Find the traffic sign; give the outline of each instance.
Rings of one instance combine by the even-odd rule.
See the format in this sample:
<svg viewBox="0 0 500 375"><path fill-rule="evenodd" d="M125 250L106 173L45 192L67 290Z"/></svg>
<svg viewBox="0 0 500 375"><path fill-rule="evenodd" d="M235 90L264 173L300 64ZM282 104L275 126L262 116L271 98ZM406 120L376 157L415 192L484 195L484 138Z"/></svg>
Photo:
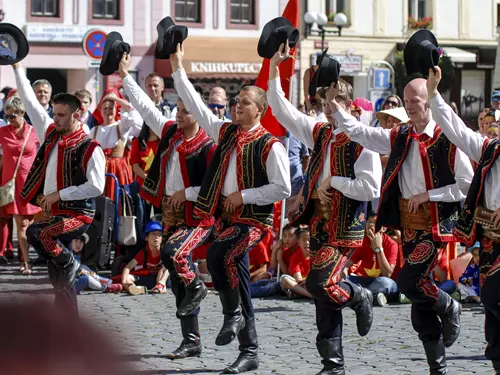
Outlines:
<svg viewBox="0 0 500 375"><path fill-rule="evenodd" d="M87 32L83 38L82 43L83 50L86 55L94 59L102 59L103 55L105 40L107 35L104 31L96 29L92 29Z"/></svg>
<svg viewBox="0 0 500 375"><path fill-rule="evenodd" d="M391 96L393 92L389 91L377 90L372 90L374 91L370 91L370 100L374 105L376 113L377 112L383 109L382 106L387 97Z"/></svg>
<svg viewBox="0 0 500 375"><path fill-rule="evenodd" d="M391 76L391 72L389 69L385 68L375 68L373 72L373 88L377 90L385 90L390 88L391 86L391 82L390 78Z"/></svg>

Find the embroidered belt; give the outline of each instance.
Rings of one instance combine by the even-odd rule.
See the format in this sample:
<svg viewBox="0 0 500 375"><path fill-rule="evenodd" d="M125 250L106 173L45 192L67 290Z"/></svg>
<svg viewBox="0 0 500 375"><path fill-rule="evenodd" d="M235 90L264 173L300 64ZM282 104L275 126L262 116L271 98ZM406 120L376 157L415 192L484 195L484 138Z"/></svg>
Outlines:
<svg viewBox="0 0 500 375"><path fill-rule="evenodd" d="M172 226L178 226L184 224L186 219L185 216L185 203L182 204L180 209L176 209L173 205L168 203L168 199L171 197L164 195L162 202L162 218L163 224L165 228Z"/></svg>
<svg viewBox="0 0 500 375"><path fill-rule="evenodd" d="M330 204L323 204L319 198L318 194L316 189L312 191L311 198L314 202L314 215L325 219L329 222L332 218L332 205Z"/></svg>
<svg viewBox="0 0 500 375"><path fill-rule="evenodd" d="M229 220L231 219L233 215L227 211L225 210L224 206L226 199L226 197L221 195L219 199L219 203L218 208L222 211L221 218L223 220Z"/></svg>
<svg viewBox="0 0 500 375"><path fill-rule="evenodd" d="M408 208L409 199L400 198L399 202L400 216L400 222L402 227L406 229L421 230L430 230L432 227L432 222L430 210L430 202L425 202L419 206L417 213L410 212Z"/></svg>
<svg viewBox="0 0 500 375"><path fill-rule="evenodd" d="M478 206L475 211L474 216L474 221L478 224L482 226L483 230L483 235L486 237L491 239L495 241L500 241L500 230L495 226L493 217L494 211L485 208L480 206Z"/></svg>

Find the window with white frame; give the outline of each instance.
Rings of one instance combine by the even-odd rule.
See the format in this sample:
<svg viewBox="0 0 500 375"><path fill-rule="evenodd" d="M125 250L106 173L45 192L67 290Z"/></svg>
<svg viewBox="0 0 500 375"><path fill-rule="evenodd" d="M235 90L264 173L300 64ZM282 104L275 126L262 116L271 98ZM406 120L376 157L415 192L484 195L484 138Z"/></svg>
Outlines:
<svg viewBox="0 0 500 375"><path fill-rule="evenodd" d="M427 0L408 0L408 14L409 18L417 19L418 20L424 18L429 17L429 11L430 13L429 5L429 1Z"/></svg>
<svg viewBox="0 0 500 375"><path fill-rule="evenodd" d="M31 16L42 17L59 17L59 0L31 0Z"/></svg>
<svg viewBox="0 0 500 375"><path fill-rule="evenodd" d="M100 19L119 19L119 0L93 0L93 8L92 12L93 18Z"/></svg>
<svg viewBox="0 0 500 375"><path fill-rule="evenodd" d="M175 21L196 22L201 22L201 12L200 8L201 8L200 0L175 0Z"/></svg>
<svg viewBox="0 0 500 375"><path fill-rule="evenodd" d="M255 24L254 4L255 0L230 0L230 22L234 24Z"/></svg>

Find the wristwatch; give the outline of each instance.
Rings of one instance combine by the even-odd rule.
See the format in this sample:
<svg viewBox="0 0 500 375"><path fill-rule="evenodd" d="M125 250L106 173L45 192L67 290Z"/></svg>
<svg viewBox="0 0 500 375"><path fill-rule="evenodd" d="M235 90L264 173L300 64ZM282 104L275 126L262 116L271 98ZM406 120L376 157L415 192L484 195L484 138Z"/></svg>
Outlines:
<svg viewBox="0 0 500 375"><path fill-rule="evenodd" d="M378 254L379 253L383 251L383 249L379 247L376 247L374 250L374 252Z"/></svg>

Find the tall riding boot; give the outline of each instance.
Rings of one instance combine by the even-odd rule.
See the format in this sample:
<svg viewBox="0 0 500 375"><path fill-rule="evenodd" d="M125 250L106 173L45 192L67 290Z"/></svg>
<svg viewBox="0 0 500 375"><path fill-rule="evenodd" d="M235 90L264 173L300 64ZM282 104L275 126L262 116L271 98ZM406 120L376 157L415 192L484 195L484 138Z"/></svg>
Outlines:
<svg viewBox="0 0 500 375"><path fill-rule="evenodd" d="M255 324L255 317L245 320L245 327L238 332L239 348L240 354L235 362L231 365L225 368L222 373L225 374L238 374L243 372L255 370L259 367L258 352L258 342Z"/></svg>
<svg viewBox="0 0 500 375"><path fill-rule="evenodd" d="M450 297L446 292L440 291L436 302L434 306L434 309L440 318L443 326L443 343L446 348L452 346L459 336L460 332L460 324L461 304Z"/></svg>
<svg viewBox="0 0 500 375"><path fill-rule="evenodd" d="M356 315L357 327L358 332L361 337L367 335L371 328L373 320L373 296L371 291L358 285L348 281L345 282L350 285L353 291L351 298L347 305L348 306L355 311Z"/></svg>
<svg viewBox="0 0 500 375"><path fill-rule="evenodd" d="M241 330L245 327L245 320L242 315L240 293L238 287L219 291L219 297L223 308L224 320L223 325L215 341L218 346L226 345L233 341Z"/></svg>
<svg viewBox="0 0 500 375"><path fill-rule="evenodd" d="M447 371L445 351L445 346L441 337L439 340L428 341L423 344L430 370L430 375L445 375L448 373Z"/></svg>
<svg viewBox="0 0 500 375"><path fill-rule="evenodd" d="M498 375L500 374L500 361L496 360L492 360L493 367L495 371L495 374Z"/></svg>
<svg viewBox="0 0 500 375"><path fill-rule="evenodd" d="M345 375L344 362L343 352L342 345L342 340L339 336L334 338L326 339L316 342L317 349L319 353L322 358L323 369L316 375Z"/></svg>
<svg viewBox="0 0 500 375"><path fill-rule="evenodd" d="M48 273L49 279L51 283L54 288L58 285L59 279L59 272L52 261L48 261L47 264Z"/></svg>
<svg viewBox="0 0 500 375"><path fill-rule="evenodd" d="M184 298L178 308L177 313L179 317L183 317L187 316L195 310L199 306L202 301L207 295L207 289L203 282L196 276L189 285L185 286L186 293Z"/></svg>
<svg viewBox="0 0 500 375"><path fill-rule="evenodd" d="M188 357L200 357L202 350L198 321L198 315L182 317L180 320L183 339L179 347L174 351L166 355L170 360L180 359Z"/></svg>
<svg viewBox="0 0 500 375"><path fill-rule="evenodd" d="M80 264L75 258L73 254L68 250L63 248L63 250L56 256L52 260L52 262L59 274L59 276L57 284L56 289L70 289L73 287L75 280L78 275L80 271Z"/></svg>

